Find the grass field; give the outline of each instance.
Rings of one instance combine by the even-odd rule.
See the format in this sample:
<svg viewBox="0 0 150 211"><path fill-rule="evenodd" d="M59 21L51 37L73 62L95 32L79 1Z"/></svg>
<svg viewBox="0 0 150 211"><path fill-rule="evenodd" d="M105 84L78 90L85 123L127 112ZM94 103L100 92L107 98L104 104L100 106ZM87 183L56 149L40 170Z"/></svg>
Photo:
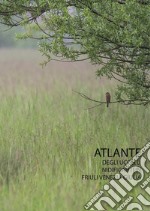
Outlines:
<svg viewBox="0 0 150 211"><path fill-rule="evenodd" d="M26 50L9 50L1 49L0 52L0 161L0 211L72 211L83 210L84 205L102 186L107 181L82 181L82 174L101 174L100 158L94 158L95 149L99 147L108 147L114 149L117 147L127 148L132 147L141 147L146 143L146 139L150 137L150 109L143 107L116 105L111 105L108 109L103 105L94 109L86 110L94 104L83 99L71 90L82 92L96 99L105 100L105 91L110 91L113 99L115 83L104 79L97 79L95 76L96 67L92 66L88 62L76 63L60 63L52 62L48 64L46 68L42 69L39 64L43 60L36 51Z"/></svg>

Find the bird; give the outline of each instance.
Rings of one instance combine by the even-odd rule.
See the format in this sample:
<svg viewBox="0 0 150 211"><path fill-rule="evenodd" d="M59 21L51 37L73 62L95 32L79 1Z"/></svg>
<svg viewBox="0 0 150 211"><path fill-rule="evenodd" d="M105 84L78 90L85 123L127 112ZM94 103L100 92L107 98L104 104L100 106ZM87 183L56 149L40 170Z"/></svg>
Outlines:
<svg viewBox="0 0 150 211"><path fill-rule="evenodd" d="M110 99L111 101L111 96L109 92L106 92L106 99L107 107L109 107Z"/></svg>

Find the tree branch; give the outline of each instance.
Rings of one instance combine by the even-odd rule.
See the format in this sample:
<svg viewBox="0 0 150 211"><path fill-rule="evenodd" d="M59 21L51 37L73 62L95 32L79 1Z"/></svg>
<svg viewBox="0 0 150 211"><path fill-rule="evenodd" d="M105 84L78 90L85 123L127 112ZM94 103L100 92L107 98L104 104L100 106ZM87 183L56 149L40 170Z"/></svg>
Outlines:
<svg viewBox="0 0 150 211"><path fill-rule="evenodd" d="M110 104L113 104L120 103L124 105L132 105L130 104L135 105L146 105L150 103L150 100L138 99L130 100L132 99L128 99L126 100L121 100L115 101L111 101ZM74 90L72 91L76 93L79 95L83 98L90 101L98 103L97 105L90 107L87 109L92 109L99 106L104 104L104 105L108 103L105 101L101 101L93 99L82 93L78 92Z"/></svg>

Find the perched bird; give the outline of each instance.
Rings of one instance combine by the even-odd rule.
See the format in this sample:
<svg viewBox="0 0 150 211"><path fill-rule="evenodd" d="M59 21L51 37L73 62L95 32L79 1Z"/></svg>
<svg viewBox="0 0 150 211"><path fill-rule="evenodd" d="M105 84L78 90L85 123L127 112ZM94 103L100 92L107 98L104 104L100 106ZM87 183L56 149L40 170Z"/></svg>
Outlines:
<svg viewBox="0 0 150 211"><path fill-rule="evenodd" d="M109 92L106 92L106 100L107 106L108 108L111 98L111 96Z"/></svg>

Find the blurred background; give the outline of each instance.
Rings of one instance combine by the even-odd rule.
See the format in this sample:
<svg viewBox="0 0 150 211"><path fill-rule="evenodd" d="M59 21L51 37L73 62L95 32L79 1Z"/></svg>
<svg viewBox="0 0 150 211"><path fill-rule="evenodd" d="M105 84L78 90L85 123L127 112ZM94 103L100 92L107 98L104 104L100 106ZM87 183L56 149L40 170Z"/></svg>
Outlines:
<svg viewBox="0 0 150 211"><path fill-rule="evenodd" d="M100 84L103 87L105 79L101 80L97 78L95 74L96 66L91 65L90 62L85 61L81 62L62 62L52 61L42 68L42 65L40 65L45 59L38 50L37 40L30 39L22 40L17 39L16 35L24 31L21 27L16 27L9 29L5 25L0 25L0 85L1 91L9 91L9 93L20 90L25 89L29 90L30 88L33 89L52 90L52 88L60 87L60 85L64 86L68 89L72 90L73 89L79 90L79 87L85 90L88 86L93 94L94 89L95 90L99 89Z"/></svg>
<svg viewBox="0 0 150 211"><path fill-rule="evenodd" d="M17 40L16 38L16 34L22 32L23 32L23 31L22 27L19 26L15 28L9 28L1 24L0 25L0 48L36 48L36 47L37 44L35 40Z"/></svg>

